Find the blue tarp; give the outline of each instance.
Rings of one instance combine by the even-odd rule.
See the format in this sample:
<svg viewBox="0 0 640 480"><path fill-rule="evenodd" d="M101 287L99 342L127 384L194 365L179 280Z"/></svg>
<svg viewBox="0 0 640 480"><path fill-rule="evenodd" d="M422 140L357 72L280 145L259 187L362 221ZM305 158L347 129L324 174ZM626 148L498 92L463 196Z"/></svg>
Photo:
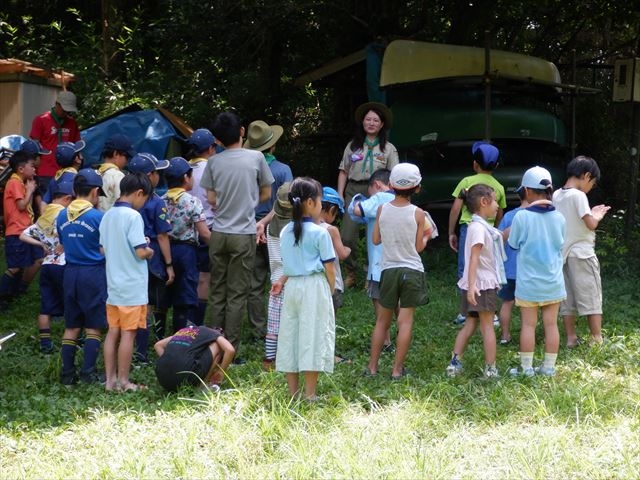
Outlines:
<svg viewBox="0 0 640 480"><path fill-rule="evenodd" d="M177 132L169 120L156 110L139 110L120 114L108 118L101 122L81 131L81 137L88 144L83 152L85 159L84 165L89 166L102 162L101 155L105 141L112 135L118 133L127 135L131 139L135 151L150 153L160 159L166 158L167 148L172 138L183 138L181 134Z"/></svg>

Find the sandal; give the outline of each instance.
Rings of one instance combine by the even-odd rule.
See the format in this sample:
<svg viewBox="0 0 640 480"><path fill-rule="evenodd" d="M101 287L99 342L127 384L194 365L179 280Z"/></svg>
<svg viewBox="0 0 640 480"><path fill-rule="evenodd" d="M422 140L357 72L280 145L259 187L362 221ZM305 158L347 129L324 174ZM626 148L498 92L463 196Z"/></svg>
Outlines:
<svg viewBox="0 0 640 480"><path fill-rule="evenodd" d="M403 367L401 372L400 375L391 375L391 380L393 381L397 381L401 380L405 377L409 375L410 375L410 373L407 369Z"/></svg>
<svg viewBox="0 0 640 480"><path fill-rule="evenodd" d="M130 382L120 386L118 390L120 392L134 392L147 390L149 388L145 385L141 384L137 384Z"/></svg>
<svg viewBox="0 0 640 480"><path fill-rule="evenodd" d="M376 372L371 372L371 371L367 366L363 372L362 376L365 377L373 377L377 376L378 373Z"/></svg>
<svg viewBox="0 0 640 480"><path fill-rule="evenodd" d="M339 355L335 355L334 358L334 365L345 364L350 364L352 363L350 359L338 356Z"/></svg>

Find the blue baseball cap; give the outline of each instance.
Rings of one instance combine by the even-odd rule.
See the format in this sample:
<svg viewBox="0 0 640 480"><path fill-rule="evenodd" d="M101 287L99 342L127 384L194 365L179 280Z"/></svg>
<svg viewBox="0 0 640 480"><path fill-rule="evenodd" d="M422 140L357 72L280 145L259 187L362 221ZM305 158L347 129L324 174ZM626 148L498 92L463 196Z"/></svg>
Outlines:
<svg viewBox="0 0 640 480"><path fill-rule="evenodd" d="M489 166L498 164L499 153L499 149L494 146L486 142L482 141L477 141L472 146L472 154L476 155L475 154L479 151L482 155L483 160L484 158L484 165Z"/></svg>
<svg viewBox="0 0 640 480"><path fill-rule="evenodd" d="M83 177L85 180L85 184L92 187L99 187L99 196L106 196L102 188L103 186L103 181L101 175L97 171L92 168L83 168L78 171L76 177Z"/></svg>
<svg viewBox="0 0 640 480"><path fill-rule="evenodd" d="M104 147L104 151L116 150L117 151L126 153L129 158L132 158L136 153L133 147L131 140L126 135L117 133L113 135L106 140Z"/></svg>
<svg viewBox="0 0 640 480"><path fill-rule="evenodd" d="M57 162L59 166L63 167L67 167L71 166L76 155L80 152L86 147L86 143L82 140L74 143L72 142L64 142L60 143L56 149L55 156Z"/></svg>
<svg viewBox="0 0 640 480"><path fill-rule="evenodd" d="M330 187L323 187L322 202L325 202L337 205L341 213L344 213L344 202L342 198L341 198L336 190Z"/></svg>
<svg viewBox="0 0 640 480"><path fill-rule="evenodd" d="M60 182L56 182L53 191L54 196L55 194L74 195L73 184L71 181L62 181Z"/></svg>
<svg viewBox="0 0 640 480"><path fill-rule="evenodd" d="M132 157L127 166L128 170L133 173L139 173L148 174L154 171L167 169L170 164L168 160L159 160L153 155L149 153L139 153Z"/></svg>
<svg viewBox="0 0 640 480"><path fill-rule="evenodd" d="M165 177L178 178L183 176L192 169L191 165L189 164L187 160L181 157L174 157L169 160L169 166L164 170Z"/></svg>
<svg viewBox="0 0 640 480"><path fill-rule="evenodd" d="M52 153L50 150L44 149L40 143L36 140L28 139L20 146L20 150L26 153L31 156L42 155L47 155Z"/></svg>
<svg viewBox="0 0 640 480"><path fill-rule="evenodd" d="M196 153L200 153L206 150L210 147L215 144L215 138L211 132L207 129L202 128L194 131L191 136L188 140L187 143L195 148Z"/></svg>

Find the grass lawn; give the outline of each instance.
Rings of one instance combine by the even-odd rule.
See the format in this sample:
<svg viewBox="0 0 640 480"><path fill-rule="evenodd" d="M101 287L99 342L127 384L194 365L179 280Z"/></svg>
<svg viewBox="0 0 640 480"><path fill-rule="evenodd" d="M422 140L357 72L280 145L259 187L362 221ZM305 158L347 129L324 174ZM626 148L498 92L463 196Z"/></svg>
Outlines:
<svg viewBox="0 0 640 480"><path fill-rule="evenodd" d="M27 297L0 315L0 332L17 331L0 354L0 478L487 478L640 478L640 350L638 271L636 258L611 237L601 241L607 344L560 351L556 378L510 378L505 372L517 364L517 346L498 347L499 380L485 381L482 377L483 356L480 336L472 339L465 357L465 374L452 380L443 373L458 329L450 323L457 311L454 255L442 242L425 253L430 303L417 311L407 367L413 374L399 382L390 381L391 356L384 354L377 378L364 378L361 374L367 362L373 310L362 289L348 291L338 316L337 351L354 362L337 366L334 375L321 375L319 386L320 401L315 405L288 400L283 374L261 372L262 345L247 345L241 354L249 359L248 365L231 368L221 393L208 393L187 389L169 396L157 385L151 366L133 371L132 379L150 386L148 391L123 394L106 394L101 386L62 387L57 381L60 366L59 355L42 356L37 349L35 320L38 308L37 287L33 284ZM58 345L63 325L56 321L53 335ZM542 359L542 339L539 331L536 364ZM520 323L516 314L512 333L517 338ZM586 323L581 319L579 332L586 336Z"/></svg>

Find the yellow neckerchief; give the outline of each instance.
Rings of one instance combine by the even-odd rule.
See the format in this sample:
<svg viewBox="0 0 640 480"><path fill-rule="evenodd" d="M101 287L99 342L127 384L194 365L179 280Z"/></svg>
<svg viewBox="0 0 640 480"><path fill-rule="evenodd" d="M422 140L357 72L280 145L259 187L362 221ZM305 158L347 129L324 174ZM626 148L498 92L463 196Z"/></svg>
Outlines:
<svg viewBox="0 0 640 480"><path fill-rule="evenodd" d="M77 174L77 170L73 167L68 167L57 170L54 177L56 181L60 179L60 178L63 174L68 172L70 173Z"/></svg>
<svg viewBox="0 0 640 480"><path fill-rule="evenodd" d="M67 208L67 217L69 221L73 221L92 208L93 208L93 204L87 200L81 199L76 199L71 202Z"/></svg>
<svg viewBox="0 0 640 480"><path fill-rule="evenodd" d="M23 188L23 193L26 194L26 187L23 179L16 173L12 173L12 174L9 179L13 179L19 181ZM32 202L28 202L27 207L26 205L26 210L29 215L31 223L34 219L34 214L33 209Z"/></svg>
<svg viewBox="0 0 640 480"><path fill-rule="evenodd" d="M208 161L208 159L201 157L198 157L191 159L189 162L190 165L194 166L199 163L206 162Z"/></svg>
<svg viewBox="0 0 640 480"><path fill-rule="evenodd" d="M176 188L171 188L167 190L166 195L167 199L171 201L172 203L176 203L179 199L186 191L184 188L180 187L174 187Z"/></svg>
<svg viewBox="0 0 640 480"><path fill-rule="evenodd" d="M59 204L52 203L47 205L41 215L37 221L38 225L47 237L53 236L55 229L55 224L57 217L59 213L64 207Z"/></svg>
<svg viewBox="0 0 640 480"><path fill-rule="evenodd" d="M112 163L103 163L98 167L98 171L100 175L104 175L105 172L109 170L114 168L120 170L118 166Z"/></svg>

